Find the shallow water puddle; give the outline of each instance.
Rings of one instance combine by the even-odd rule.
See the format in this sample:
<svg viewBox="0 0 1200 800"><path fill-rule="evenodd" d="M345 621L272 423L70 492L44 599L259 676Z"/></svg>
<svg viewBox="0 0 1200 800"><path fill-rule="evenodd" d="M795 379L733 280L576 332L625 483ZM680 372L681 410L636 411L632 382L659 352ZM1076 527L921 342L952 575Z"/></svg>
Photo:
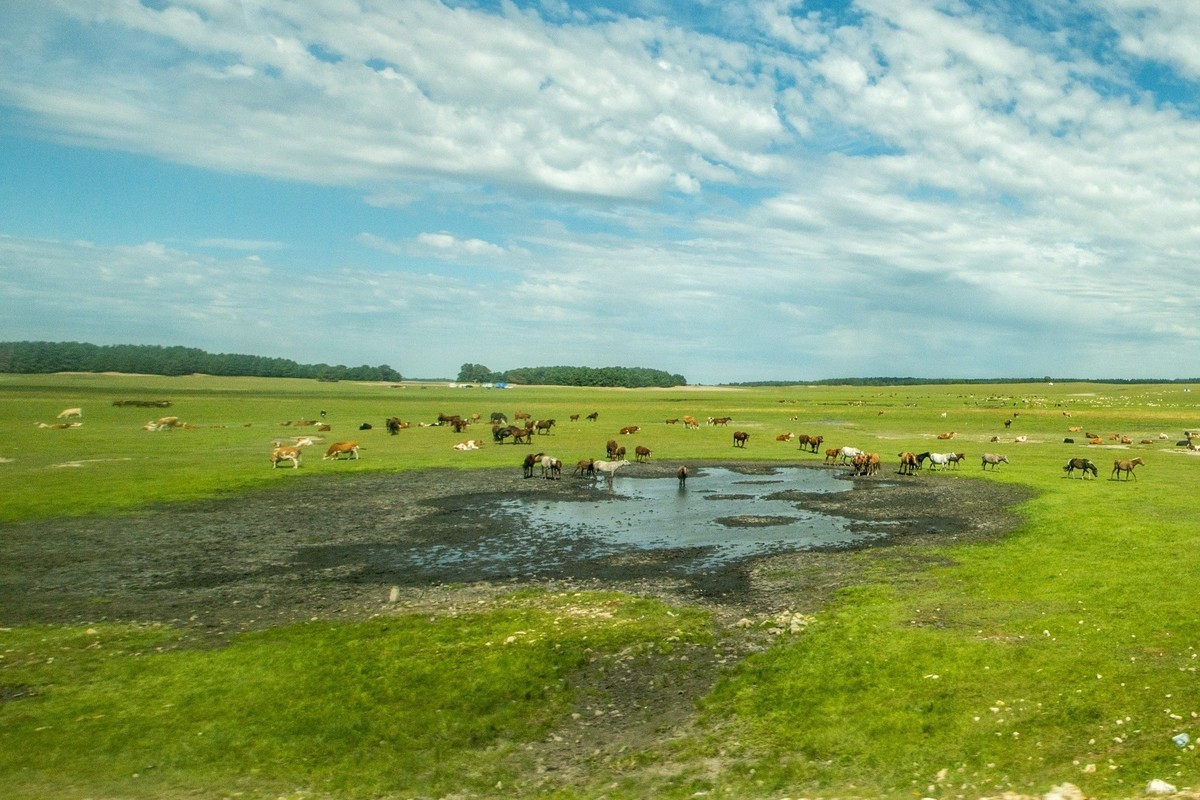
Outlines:
<svg viewBox="0 0 1200 800"><path fill-rule="evenodd" d="M879 537L879 531L852 531L850 520L802 509L799 496L850 491L852 485L827 471L804 468L780 468L769 474L749 475L718 468L704 468L681 489L676 478L635 478L618 474L612 491L602 480L595 485L595 499L508 499L488 507L484 515L508 522L528 534L517 541L474 542L466 547L443 545L426 552L425 564L507 562L535 572L571 561L641 554L652 557L654 551L675 551L674 567L686 571L710 569L753 556L815 548L849 546Z"/></svg>

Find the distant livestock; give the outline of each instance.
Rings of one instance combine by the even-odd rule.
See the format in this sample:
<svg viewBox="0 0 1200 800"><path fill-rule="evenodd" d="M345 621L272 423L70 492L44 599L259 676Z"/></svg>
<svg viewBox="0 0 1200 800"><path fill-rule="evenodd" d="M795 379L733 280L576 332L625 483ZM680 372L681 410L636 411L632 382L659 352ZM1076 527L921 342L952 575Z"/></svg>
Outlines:
<svg viewBox="0 0 1200 800"><path fill-rule="evenodd" d="M616 461L598 460L594 461L593 466L597 476L604 476L611 487L616 470L631 463L626 460L622 459Z"/></svg>
<svg viewBox="0 0 1200 800"><path fill-rule="evenodd" d="M680 488L683 488L686 484L687 479L689 475L689 471L687 466L680 466L676 472Z"/></svg>
<svg viewBox="0 0 1200 800"><path fill-rule="evenodd" d="M635 461L640 462L649 460L652 454L650 449L641 445L635 446Z"/></svg>
<svg viewBox="0 0 1200 800"><path fill-rule="evenodd" d="M1120 479L1123 472L1127 477L1133 477L1136 481L1135 467L1144 464L1143 460L1139 457L1129 460L1115 460L1112 472L1110 475L1110 480L1114 475L1118 481Z"/></svg>
<svg viewBox="0 0 1200 800"><path fill-rule="evenodd" d="M733 440L734 446L744 448L750 434L744 431L736 431L733 435Z"/></svg>
<svg viewBox="0 0 1200 800"><path fill-rule="evenodd" d="M1093 477L1098 477L1098 471L1096 465L1089 459L1081 457L1072 458L1064 465L1063 470L1067 473L1067 477L1071 477L1076 469L1080 470L1085 480L1090 472Z"/></svg>
<svg viewBox="0 0 1200 800"><path fill-rule="evenodd" d="M982 463L982 469L986 469L990 466L994 472L998 464L1003 463L1008 464L1009 462L1006 456L999 454L989 453L985 453L981 455Z"/></svg>
<svg viewBox="0 0 1200 800"><path fill-rule="evenodd" d="M57 415L57 419L77 418L81 418L82 414L82 409L77 407L78 408L69 408L62 411Z"/></svg>
<svg viewBox="0 0 1200 800"><path fill-rule="evenodd" d="M322 458L323 460L332 459L339 459L341 456L346 455L355 460L359 459L359 443L356 441L344 441L331 444L326 451Z"/></svg>

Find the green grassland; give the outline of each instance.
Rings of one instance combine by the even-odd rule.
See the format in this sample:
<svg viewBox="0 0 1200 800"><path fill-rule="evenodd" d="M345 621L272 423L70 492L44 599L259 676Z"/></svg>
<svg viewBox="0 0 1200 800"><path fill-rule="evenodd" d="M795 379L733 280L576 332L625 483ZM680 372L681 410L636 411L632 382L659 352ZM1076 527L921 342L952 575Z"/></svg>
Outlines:
<svg viewBox="0 0 1200 800"><path fill-rule="evenodd" d="M246 635L219 652L177 646L178 634L164 627L19 628L0 630L0 794L7 797L692 797L981 797L1075 783L1092 797L1137 797L1151 778L1198 788L1200 770L1194 745L1177 746L1172 735L1200 736L1200 527L1193 516L1200 483L1200 458L1175 445L1185 430L1200 428L1199 396L1178 385L1056 384L871 387L847 386L636 390L524 387L505 390L256 379L90 375L0 376L0 521L51 520L61 514L129 514L144 506L376 470L518 466L528 447L493 444L486 424L459 433L416 425L449 414L527 411L558 424L532 446L566 461L603 456L604 443L626 424L643 426L621 443L651 447L655 461L821 462L775 436L784 432L822 434L827 446L851 445L884 455L883 479L893 478L899 450L963 451L963 468L910 479L1007 481L1033 489L1018 530L995 542L923 550L920 561L904 545L863 556L863 581L842 593L804 629L731 667L701 704L697 729L579 787L522 781L520 744L546 734L574 701L572 677L585 663L710 641L713 622L701 611L623 595L519 596L474 614L313 624ZM303 433L281 423L318 416L323 409L332 428L325 441L358 439L361 461L321 461L321 445L309 449L300 470L270 468L271 442ZM71 405L84 408L83 426L63 431L36 427ZM1076 454L1096 461L1101 479L1065 478L1062 464ZM1109 481L1113 458L1143 457L1136 481ZM684 415L733 417L729 428L664 423ZM148 433L141 425L168 413L195 427ZM979 469L981 451L1003 452L1011 462L993 473ZM120 399L170 399L169 410L113 406ZM382 422L394 414L414 426L389 437ZM455 452L454 442L483 438L480 452ZM734 429L752 434L745 450L732 447ZM1085 431L1105 437L1101 447L1084 443ZM1108 440L1115 433L1134 438L1128 447ZM598 422L568 421L596 411Z"/></svg>

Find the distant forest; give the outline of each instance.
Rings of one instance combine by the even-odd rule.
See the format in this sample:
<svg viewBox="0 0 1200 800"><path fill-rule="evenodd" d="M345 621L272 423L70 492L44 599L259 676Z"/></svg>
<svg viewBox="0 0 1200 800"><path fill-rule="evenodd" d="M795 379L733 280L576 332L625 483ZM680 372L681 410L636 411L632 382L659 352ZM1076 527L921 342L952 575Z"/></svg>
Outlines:
<svg viewBox="0 0 1200 800"><path fill-rule="evenodd" d="M481 364L463 364L456 380L463 383L508 383L526 385L548 385L598 387L617 387L630 388L687 386L684 376L653 369L633 367L607 367L599 368L564 366L524 367L496 372Z"/></svg>
<svg viewBox="0 0 1200 800"><path fill-rule="evenodd" d="M149 345L97 345L75 342L0 342L0 373L116 372L176 376L196 373L223 376L310 378L319 380L386 381L402 381L401 374L387 365L351 367L323 364L303 364L287 359L238 354L213 354L196 348Z"/></svg>

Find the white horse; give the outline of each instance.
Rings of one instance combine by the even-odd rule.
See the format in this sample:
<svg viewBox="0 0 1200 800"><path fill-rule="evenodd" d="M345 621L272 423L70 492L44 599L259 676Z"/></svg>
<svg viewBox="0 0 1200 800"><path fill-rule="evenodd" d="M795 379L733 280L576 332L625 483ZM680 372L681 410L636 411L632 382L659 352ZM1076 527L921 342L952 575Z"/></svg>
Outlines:
<svg viewBox="0 0 1200 800"><path fill-rule="evenodd" d="M551 456L547 456L543 455L540 459L541 474L543 478L548 478L553 480L561 478L562 461Z"/></svg>
<svg viewBox="0 0 1200 800"><path fill-rule="evenodd" d="M597 476L604 475L611 487L615 472L618 468L631 464L628 460L623 459L618 461L595 460L593 464Z"/></svg>
<svg viewBox="0 0 1200 800"><path fill-rule="evenodd" d="M857 448L848 446L843 446L839 452L839 456L844 464L851 461L856 457L863 454L863 451Z"/></svg>
<svg viewBox="0 0 1200 800"><path fill-rule="evenodd" d="M934 453L930 452L928 457L931 463L930 468L938 467L945 468L953 461L957 460L956 454L952 453Z"/></svg>

